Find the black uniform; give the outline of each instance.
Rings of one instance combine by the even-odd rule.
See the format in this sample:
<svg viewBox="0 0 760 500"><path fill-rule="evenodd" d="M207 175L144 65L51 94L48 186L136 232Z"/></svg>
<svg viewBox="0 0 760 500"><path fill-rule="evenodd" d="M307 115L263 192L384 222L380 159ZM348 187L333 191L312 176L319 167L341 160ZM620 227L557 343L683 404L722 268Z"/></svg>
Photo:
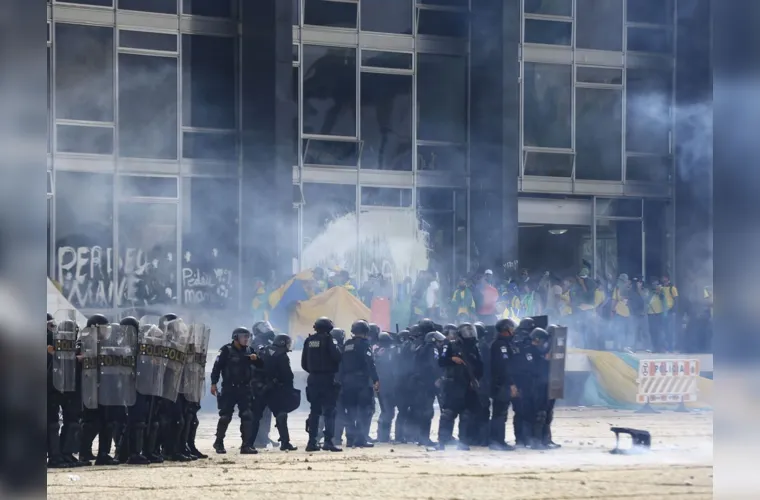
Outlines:
<svg viewBox="0 0 760 500"><path fill-rule="evenodd" d="M441 412L439 428L439 446L442 450L446 443L450 442L455 420L458 415L463 422L461 428L467 430L478 405L478 394L479 382L483 374L483 366L477 346L476 333L474 327L469 324L462 324L459 328L457 340L445 342L439 364L445 371L442 387ZM470 436L460 436L459 448L464 449L469 449ZM454 356L461 359L465 362L459 365L453 361Z"/></svg>
<svg viewBox="0 0 760 500"><path fill-rule="evenodd" d="M223 442L228 427L231 422L236 404L241 422L241 433L242 443L241 450L248 450L248 446L252 441L252 431L251 390L252 366L262 364L261 360L252 361L246 347L236 347L234 341L221 348L214 364L211 375L211 385L217 385L221 374L222 380L222 386L217 398L220 419L217 426L216 439L214 446L217 453L225 453Z"/></svg>
<svg viewBox="0 0 760 500"><path fill-rule="evenodd" d="M275 334L271 324L267 321L259 321L254 324L252 328L253 338L250 347L253 353L259 353L272 344ZM263 415L259 424L258 431L254 436L254 443L256 447L264 448L271 443L269 432L271 428L272 412L268 406L264 411ZM260 384L252 383L253 401L257 398L257 393L261 388ZM258 378L263 377L263 373L260 373L260 369L254 368L254 381Z"/></svg>
<svg viewBox="0 0 760 500"><path fill-rule="evenodd" d="M500 334L491 345L489 354L490 358L490 394L493 404L490 426L489 445L496 449L510 449L506 445L506 426L509 406L511 399L511 388L514 384L511 373L513 369L511 365L513 355L511 338Z"/></svg>
<svg viewBox="0 0 760 500"><path fill-rule="evenodd" d="M415 395L411 408L411 412L417 433L416 440L419 445L430 446L434 445L430 438L430 432L434 411L434 405L436 394L436 383L442 371L438 364L438 360L440 356L438 345L444 341L444 336L438 332L429 332L426 336L423 344L416 349L414 359L414 373L410 384Z"/></svg>
<svg viewBox="0 0 760 500"><path fill-rule="evenodd" d="M380 334L379 344L374 351L374 360L380 383L378 398L381 412L378 419L378 428L377 441L385 443L390 441L391 429L395 415L396 405L397 374L396 373L399 354L397 346L392 345L390 335L386 334ZM398 440L398 421L396 435Z"/></svg>
<svg viewBox="0 0 760 500"><path fill-rule="evenodd" d="M396 442L403 443L416 441L419 432L415 425L412 414L412 407L416 394L408 384L400 383L397 386L396 399L398 410L397 419L395 429L395 436ZM421 338L417 327L413 326L408 333L410 334L401 344L399 348L397 368L397 376L399 381L409 380L414 375L414 361L416 348L419 347Z"/></svg>
<svg viewBox="0 0 760 500"><path fill-rule="evenodd" d="M490 373L490 344L493 337L491 329L479 322L474 324L478 335L478 340L477 347L483 363L483 371L484 375L481 379L477 392L478 394L477 406L474 411L474 417L470 423L470 428L466 430L471 437L471 444L482 446L486 446L489 444L490 414L490 376L485 376Z"/></svg>
<svg viewBox="0 0 760 500"><path fill-rule="evenodd" d="M536 328L530 335L532 342L526 349L525 354L526 358L530 363L533 381L530 393L526 400L527 407L526 412L526 420L530 423L530 427L526 426L529 433L528 444L535 449L546 449L545 437L545 428L549 410L548 386L549 382L549 372L548 347L545 342L549 335L542 329Z"/></svg>
<svg viewBox="0 0 760 500"><path fill-rule="evenodd" d="M61 454L60 444L61 438L59 435L59 408L65 407L64 398L64 394L56 390L53 384L53 355L49 351L47 354L47 443L48 467L53 468L58 468L67 466ZM51 329L51 321L54 319L48 313L47 344L48 347L54 347L55 343Z"/></svg>
<svg viewBox="0 0 760 500"><path fill-rule="evenodd" d="M307 424L309 435L309 440L306 451L316 451L320 416L324 416L324 440L323 449L333 451L343 451L334 445L332 441L335 428L335 410L340 387L336 379L342 356L337 345L337 341L329 334L333 327L332 322L326 318L320 318L315 323L315 332L306 339L302 353L301 365L303 370L308 373L306 395L311 406Z"/></svg>
<svg viewBox="0 0 760 500"><path fill-rule="evenodd" d="M374 394L373 386L379 379L372 355L370 341L365 338L355 337L345 342L339 377L341 385L341 401L346 411L347 423L346 430L348 446L365 447L370 445L366 439L372 414Z"/></svg>

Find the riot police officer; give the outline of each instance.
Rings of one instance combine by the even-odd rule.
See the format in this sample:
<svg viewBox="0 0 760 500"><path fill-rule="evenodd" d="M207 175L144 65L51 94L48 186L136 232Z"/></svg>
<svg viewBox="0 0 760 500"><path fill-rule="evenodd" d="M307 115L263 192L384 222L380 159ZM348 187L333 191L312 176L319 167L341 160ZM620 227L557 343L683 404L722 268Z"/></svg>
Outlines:
<svg viewBox="0 0 760 500"><path fill-rule="evenodd" d="M143 394L141 390L140 378L142 374L138 374L138 389L135 404L128 408L127 423L127 429L122 437L122 441L119 446L119 459L131 465L143 465L150 464L151 460L144 454L146 450L145 442L148 434L148 422L150 418L149 414L153 407L152 400L153 396L149 394ZM129 316L122 319L119 324L125 327L132 328L139 333L141 328L139 321L136 318ZM157 458L153 457L153 462L158 462Z"/></svg>
<svg viewBox="0 0 760 500"><path fill-rule="evenodd" d="M544 425L544 430L542 434L542 439L543 443L547 448L552 449L560 448L562 446L552 441L551 425L553 421L554 409L556 401L555 399L549 399L548 402L546 419ZM551 346L551 341L554 337L557 325L549 325L547 329L549 340L548 346ZM549 370L551 361L550 359L547 368Z"/></svg>
<svg viewBox="0 0 760 500"><path fill-rule="evenodd" d="M398 410L395 432L396 443L417 442L419 431L413 418L412 409L416 395L408 384L399 384L396 390ZM420 346L425 336L421 334L419 324L410 326L409 330L402 331L398 336L403 339L399 348L398 365L398 380L409 380L414 374L414 362L416 349ZM432 327L432 323L425 327Z"/></svg>
<svg viewBox="0 0 760 500"><path fill-rule="evenodd" d="M490 376L485 376L481 379L478 391L478 397L471 425L467 432L472 438L472 444L480 446L488 446L489 437L490 407ZM483 371L484 375L490 374L490 358L489 354L490 344L493 338L491 329L481 322L477 322L473 324L477 333L477 347L483 362Z"/></svg>
<svg viewBox="0 0 760 500"><path fill-rule="evenodd" d="M252 330L253 338L250 344L250 351L257 354L272 344L276 334L271 324L267 321L259 321L253 324ZM269 434L271 428L272 412L269 407L266 407L259 425L257 434L254 437L254 446L261 448L265 448L268 444L272 443ZM259 381L264 379L265 375L260 368L254 368L252 388L253 392L252 397L254 402L262 387Z"/></svg>
<svg viewBox="0 0 760 500"><path fill-rule="evenodd" d="M250 385L253 365L259 366L263 365L257 354L248 352L247 348L252 334L246 327L239 327L232 331L232 341L221 348L215 361L211 375L211 394L217 397L220 418L217 425L216 438L213 447L218 454L226 453L223 441L228 427L231 422L235 406L237 405L241 424L241 436L242 442L240 454L254 454L258 452L249 446L253 439L252 432L252 421ZM221 392L216 388L221 374L222 380Z"/></svg>
<svg viewBox="0 0 760 500"><path fill-rule="evenodd" d="M507 451L515 449L506 443L506 426L508 411L511 399L517 397L517 387L512 380L511 373L512 368L511 345L511 338L516 327L515 322L508 318L499 320L495 326L497 337L491 345L488 354L490 358L490 394L493 403L489 437L489 448L498 451Z"/></svg>
<svg viewBox="0 0 760 500"><path fill-rule="evenodd" d="M532 423L528 440L531 449L547 449L547 444L544 440L545 425L547 420L549 405L548 391L549 377L549 349L548 345L549 335L543 328L535 328L530 335L531 344L526 351L526 356L532 365L533 379L530 394L525 397L528 404L527 419Z"/></svg>
<svg viewBox="0 0 760 500"><path fill-rule="evenodd" d="M411 411L417 433L417 444L423 446L435 446L435 443L431 441L430 436L431 425L434 414L434 403L436 395L436 383L439 377L441 370L438 364L438 360L440 356L440 350L445 340L443 334L437 331L432 331L425 334L422 345L415 351L414 364L414 374L411 380L412 389L416 396L413 401Z"/></svg>
<svg viewBox="0 0 760 500"><path fill-rule="evenodd" d="M292 338L285 334L279 334L274 337L271 345L262 349L259 353L262 359L266 376L266 383L261 395L262 402L254 401L254 421L252 435L256 435L264 406L270 409L275 418L276 424L279 433L280 451L293 451L298 449L291 444L288 426L288 414L296 409L300 404L300 392L293 387L294 376L290 364L288 353L292 347Z"/></svg>
<svg viewBox="0 0 760 500"><path fill-rule="evenodd" d="M379 381L371 350L371 345L368 338L370 334L369 324L362 319L353 323L351 327L352 338L345 342L339 376L341 387L340 399L345 409L347 421L346 431L348 447L373 447L366 438L371 420L374 395L373 390L377 391L379 387Z"/></svg>
<svg viewBox="0 0 760 500"><path fill-rule="evenodd" d="M383 443L390 442L391 429L395 415L396 407L396 401L398 350L397 346L393 345L392 338L389 333L381 332L378 337L378 344L374 352L375 363L380 383L378 397L380 408L380 413L378 421L377 441Z"/></svg>
<svg viewBox="0 0 760 500"><path fill-rule="evenodd" d="M47 468L61 468L69 466L63 458L60 447L59 424L59 409L65 405L64 400L64 394L54 387L54 380L53 369L55 345L54 337L54 333L56 326L53 316L47 312L47 451L48 457Z"/></svg>
<svg viewBox="0 0 760 500"><path fill-rule="evenodd" d="M341 444L344 431L346 427L346 414L340 397L338 397L336 405L335 431L334 432L333 439L339 444ZM345 330L338 328L333 328L330 335L337 341L339 350L342 354L343 352L345 341ZM319 441L323 440L324 419L322 416L320 419L320 427L318 437Z"/></svg>
<svg viewBox="0 0 760 500"><path fill-rule="evenodd" d="M468 323L462 323L458 329L458 336L456 340L444 344L442 353L439 359L439 365L446 370L442 385L441 411L439 427L439 441L438 446L440 450L445 449L445 445L451 441L455 419L459 416L460 420L464 421L461 427L465 431L470 428L469 423L473 417L473 413L477 406L479 381L483 374L483 366L477 346L477 333L475 327ZM470 436L463 436L459 435L458 449L469 450Z"/></svg>
<svg viewBox="0 0 760 500"><path fill-rule="evenodd" d="M320 317L314 324L315 333L311 335L306 339L302 353L301 365L303 370L308 374L306 391L308 400L311 406L307 424L309 439L306 449L307 452L318 451L317 440L320 415L324 417L324 443L321 449L336 452L343 450L332 443L335 426L335 408L339 391L339 385L335 378L338 372L342 356L336 341L330 334L334 326L330 318Z"/></svg>
<svg viewBox="0 0 760 500"><path fill-rule="evenodd" d="M523 447L528 445L529 429L533 422L525 414L529 407L529 399L524 395L531 394L533 383L533 369L531 363L527 358L527 352L531 343L530 334L535 327L535 321L531 318L523 318L515 330L510 343L510 352L512 356L511 371L512 380L517 389L517 396L512 398L511 403L514 411L513 426L516 447Z"/></svg>

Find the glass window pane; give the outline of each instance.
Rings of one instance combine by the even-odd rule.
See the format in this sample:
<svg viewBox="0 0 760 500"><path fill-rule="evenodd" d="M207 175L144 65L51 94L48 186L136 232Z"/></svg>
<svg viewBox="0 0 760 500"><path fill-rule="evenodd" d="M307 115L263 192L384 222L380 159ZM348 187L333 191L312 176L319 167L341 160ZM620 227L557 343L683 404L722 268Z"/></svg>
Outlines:
<svg viewBox="0 0 760 500"><path fill-rule="evenodd" d="M667 25L672 23L673 18L674 4L673 0L627 0L627 22Z"/></svg>
<svg viewBox="0 0 760 500"><path fill-rule="evenodd" d="M576 0L577 4L576 19L576 48L616 51L623 51L623 9L622 0Z"/></svg>
<svg viewBox="0 0 760 500"><path fill-rule="evenodd" d="M628 31L627 46L629 51L634 51L656 53L667 54L672 53L672 35L670 29L628 27Z"/></svg>
<svg viewBox="0 0 760 500"><path fill-rule="evenodd" d="M330 235L324 234L330 226L332 235L339 234L341 239L348 238L353 241L356 233L356 185L348 185L311 183L303 183L304 204L303 215L303 259L302 266L307 267L318 265L327 268L331 265L339 265L343 268L355 268L355 262L330 262L329 259L343 256L324 255L327 253L320 246L318 238L324 236L324 241L329 242ZM330 243L331 253L335 250L334 245Z"/></svg>
<svg viewBox="0 0 760 500"><path fill-rule="evenodd" d="M417 108L419 113L418 132L418 139L460 143L466 141L467 101L467 74L466 59L462 57L434 54L419 53L417 62L418 74Z"/></svg>
<svg viewBox="0 0 760 500"><path fill-rule="evenodd" d="M304 164L315 165L358 168L359 145L357 142L335 141L327 141L311 139L303 139L304 157Z"/></svg>
<svg viewBox="0 0 760 500"><path fill-rule="evenodd" d="M412 193L411 189L376 187L361 187L361 204L367 206L409 207L411 204Z"/></svg>
<svg viewBox="0 0 760 500"><path fill-rule="evenodd" d="M371 169L412 170L412 115L413 111L412 94L413 79L411 75L402 75L367 73L361 73L361 136L363 143L361 167Z"/></svg>
<svg viewBox="0 0 760 500"><path fill-rule="evenodd" d="M177 52L177 34L170 34L140 31L124 30L119 30L119 47L126 48L131 48Z"/></svg>
<svg viewBox="0 0 760 500"><path fill-rule="evenodd" d="M304 24L308 25L347 28L357 28L357 14L358 4L354 2L345 2L329 0L305 0Z"/></svg>
<svg viewBox="0 0 760 500"><path fill-rule="evenodd" d="M299 45L297 44L293 44L292 49L292 61L295 63L299 62L299 56L300 58L299 51Z"/></svg>
<svg viewBox="0 0 760 500"><path fill-rule="evenodd" d="M537 14L563 16L572 16L572 0L524 0L524 12L527 14Z"/></svg>
<svg viewBox="0 0 760 500"><path fill-rule="evenodd" d="M440 11L424 9L418 9L418 34L448 37L465 38L468 36L468 31L469 25L467 12Z"/></svg>
<svg viewBox="0 0 760 500"><path fill-rule="evenodd" d="M468 8L468 0L417 0L417 3L423 5L430 5L451 7Z"/></svg>
<svg viewBox="0 0 760 500"><path fill-rule="evenodd" d="M570 178L572 174L573 162L573 154L546 153L542 152L526 152L524 155L524 175L542 176L566 178Z"/></svg>
<svg viewBox="0 0 760 500"><path fill-rule="evenodd" d="M231 37L224 37L182 34L183 114L183 125L192 127L230 129L236 129L235 98L236 94L235 73L235 39Z"/></svg>
<svg viewBox="0 0 760 500"><path fill-rule="evenodd" d="M298 142L300 139L299 122L299 118L301 111L298 101L300 89L299 86L299 67L293 67L292 72L292 95L291 93L292 104L297 111L297 112L293 114L293 123L292 128L293 132L292 151L293 155L292 156L293 165L299 165L298 152Z"/></svg>
<svg viewBox="0 0 760 500"><path fill-rule="evenodd" d="M177 0L118 0L118 9L146 12L168 14L177 14Z"/></svg>
<svg viewBox="0 0 760 500"><path fill-rule="evenodd" d="M361 27L362 31L368 31L388 33L408 34L412 35L413 7L413 0L361 0L360 4L361 10Z"/></svg>
<svg viewBox="0 0 760 500"><path fill-rule="evenodd" d="M112 280L113 208L113 175L62 171L57 171L56 176L56 194L53 199L56 207L56 220L55 263L54 278L62 287L63 294L76 308L97 307L110 307L112 303L110 297Z"/></svg>
<svg viewBox="0 0 760 500"><path fill-rule="evenodd" d="M147 56L131 54L119 54L119 155L125 157L167 159L177 159L178 122L177 111L177 58Z"/></svg>
<svg viewBox="0 0 760 500"><path fill-rule="evenodd" d="M622 90L576 88L576 178L591 180L610 180L620 181L622 176Z"/></svg>
<svg viewBox="0 0 760 500"><path fill-rule="evenodd" d="M210 17L227 18L232 17L232 4L233 0L182 0L183 4L183 13Z"/></svg>
<svg viewBox="0 0 760 500"><path fill-rule="evenodd" d="M111 7L113 6L113 0L57 0L57 3L67 3L85 5ZM48 0L48 4L50 1Z"/></svg>
<svg viewBox="0 0 760 500"><path fill-rule="evenodd" d="M604 198L596 197L596 211L597 217L642 217L642 206L641 199L631 198Z"/></svg>
<svg viewBox="0 0 760 500"><path fill-rule="evenodd" d="M350 48L303 45L303 133L348 136L353 137L356 133L356 49Z"/></svg>
<svg viewBox="0 0 760 500"><path fill-rule="evenodd" d="M630 151L666 155L670 154L670 144L672 83L670 72L647 69L629 68L626 73L627 79L626 85L627 89L626 110L627 114L626 129L626 150Z"/></svg>
<svg viewBox="0 0 760 500"><path fill-rule="evenodd" d="M417 191L417 207L422 210L426 209L438 211L454 212L454 194L452 189L446 188L419 188Z"/></svg>
<svg viewBox="0 0 760 500"><path fill-rule="evenodd" d="M56 103L56 118L63 119L113 122L114 63L113 58L113 28L56 23L55 28L56 39L54 44L56 67L55 81Z"/></svg>
<svg viewBox="0 0 760 500"><path fill-rule="evenodd" d="M52 77L52 50L49 45L47 48L47 129L47 151L49 154L52 150L52 129L51 129L53 117L52 106L52 87L51 83Z"/></svg>
<svg viewBox="0 0 760 500"><path fill-rule="evenodd" d="M233 161L238 158L237 149L237 141L236 134L232 133L202 132L186 131L183 134L183 158L205 160L220 160Z"/></svg>
<svg viewBox="0 0 760 500"><path fill-rule="evenodd" d="M119 305L137 307L176 303L177 247L177 205L173 203L125 203L119 204L119 227L120 259L123 263L119 268Z"/></svg>
<svg viewBox="0 0 760 500"><path fill-rule="evenodd" d="M615 68L585 67L579 66L576 69L576 81L579 82L591 83L610 84L622 85L622 70Z"/></svg>
<svg viewBox="0 0 760 500"><path fill-rule="evenodd" d="M431 171L455 173L462 174L466 173L466 148L463 146L445 145L418 145L417 152L418 163L417 164L417 169L423 171Z"/></svg>
<svg viewBox="0 0 760 500"><path fill-rule="evenodd" d="M194 177L185 177L183 181L183 204L182 225L183 250L181 275L183 288L182 299L184 303L210 308L233 306L237 300L238 276L238 253L239 185L237 179L225 179Z"/></svg>
<svg viewBox="0 0 760 500"><path fill-rule="evenodd" d="M292 25L300 25L300 16L301 4L301 0L292 0Z"/></svg>
<svg viewBox="0 0 760 500"><path fill-rule="evenodd" d="M121 198L138 197L148 197L169 198L174 199L178 198L178 181L177 177L139 176L123 175L118 178L119 186L119 194Z"/></svg>
<svg viewBox="0 0 760 500"><path fill-rule="evenodd" d="M525 29L524 37L526 43L532 43L569 46L571 44L572 30L572 23L555 21L531 19L525 19Z"/></svg>
<svg viewBox="0 0 760 500"><path fill-rule="evenodd" d="M114 141L113 138L113 127L101 127L74 125L57 125L57 151L65 153L83 153L109 155L113 154Z"/></svg>
<svg viewBox="0 0 760 500"><path fill-rule="evenodd" d="M413 66L413 55L410 53L387 52L368 50L361 50L361 64L365 67L373 67L397 69L407 69L411 70Z"/></svg>
<svg viewBox="0 0 760 500"><path fill-rule="evenodd" d="M671 177L672 163L670 157L650 156L628 156L626 164L626 180L630 181L651 182L659 184L670 181Z"/></svg>
<svg viewBox="0 0 760 500"><path fill-rule="evenodd" d="M540 147L571 148L572 92L572 66L537 63L524 63L524 145Z"/></svg>

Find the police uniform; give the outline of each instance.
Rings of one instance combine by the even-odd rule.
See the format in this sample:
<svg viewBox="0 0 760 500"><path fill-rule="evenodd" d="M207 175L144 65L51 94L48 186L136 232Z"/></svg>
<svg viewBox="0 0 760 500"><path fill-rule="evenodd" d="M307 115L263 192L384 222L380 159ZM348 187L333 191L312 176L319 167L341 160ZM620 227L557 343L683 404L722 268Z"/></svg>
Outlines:
<svg viewBox="0 0 760 500"><path fill-rule="evenodd" d="M346 430L348 446L363 447L372 446L366 439L371 420L374 396L373 387L379 380L372 353L370 341L366 337L370 332L369 325L364 321L357 321L352 326L351 332L356 336L345 342L340 366L339 379L341 386L341 400L346 412L347 423Z"/></svg>
<svg viewBox="0 0 760 500"><path fill-rule="evenodd" d="M511 399L511 388L514 384L511 374L512 368L512 350L510 337L500 334L491 344L489 353L490 363L490 394L493 402L489 436L489 447L498 450L507 450L511 448L506 443L506 428L508 412ZM505 329L508 323L503 323Z"/></svg>
<svg viewBox="0 0 760 500"><path fill-rule="evenodd" d="M341 360L341 353L338 348L337 341L329 334L333 327L332 321L327 318L320 318L314 323L315 332L306 339L302 353L301 365L303 370L308 373L306 395L311 406L307 424L309 440L305 451L318 451L317 440L320 415L324 417L325 428L323 449L331 451L343 451L334 445L332 441L335 428L335 409L339 391L339 385L336 380Z"/></svg>
<svg viewBox="0 0 760 500"><path fill-rule="evenodd" d="M377 441L385 443L390 442L391 428L394 420L396 409L396 395L397 379L396 374L398 359L398 350L396 346L392 345L392 339L388 333L380 333L378 344L374 351L375 364L380 382L380 387L378 395L380 410L378 421Z"/></svg>
<svg viewBox="0 0 760 500"><path fill-rule="evenodd" d="M446 339L440 332L435 331L426 333L423 344L416 349L414 360L414 375L411 381L411 385L416 396L413 401L411 411L417 433L416 440L419 445L428 446L436 445L430 439L431 426L434 413L434 405L436 394L436 384L441 372L438 362L440 355L439 345Z"/></svg>

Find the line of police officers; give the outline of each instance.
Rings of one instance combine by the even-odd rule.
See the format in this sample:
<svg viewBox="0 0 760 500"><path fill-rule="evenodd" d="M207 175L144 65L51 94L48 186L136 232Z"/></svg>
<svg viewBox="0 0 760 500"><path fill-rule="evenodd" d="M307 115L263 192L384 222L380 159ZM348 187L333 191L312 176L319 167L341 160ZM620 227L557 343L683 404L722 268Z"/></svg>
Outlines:
<svg viewBox="0 0 760 500"><path fill-rule="evenodd" d="M55 317L47 313L47 442L48 468L58 468L87 466L94 460L96 465L140 464L159 463L167 460L184 462L208 457L195 447L195 438L199 423L197 416L205 380L205 363L210 331L203 323L187 325L173 313L159 318L124 318L119 324L111 323L100 313L88 318L86 327L80 330L77 324L74 311L58 311ZM96 456L92 449L96 436L99 442ZM59 426L59 413L64 424ZM110 455L114 444L115 456Z"/></svg>

